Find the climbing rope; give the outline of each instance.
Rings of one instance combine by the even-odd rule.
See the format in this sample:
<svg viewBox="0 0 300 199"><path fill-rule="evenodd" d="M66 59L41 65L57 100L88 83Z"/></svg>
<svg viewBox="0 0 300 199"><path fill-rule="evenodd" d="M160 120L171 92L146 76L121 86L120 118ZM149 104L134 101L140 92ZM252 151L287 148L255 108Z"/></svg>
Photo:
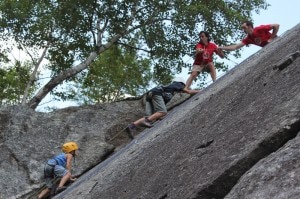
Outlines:
<svg viewBox="0 0 300 199"><path fill-rule="evenodd" d="M120 130L120 131L107 141L107 142L111 142L113 140L122 133L125 132L125 131L127 127Z"/></svg>
<svg viewBox="0 0 300 199"><path fill-rule="evenodd" d="M34 199L38 198L38 196L46 187L45 183L43 186L36 190L31 193L27 198L28 199ZM60 178L61 177L56 177L50 182L54 185L53 186L57 183L59 182ZM50 192L51 194L51 191Z"/></svg>

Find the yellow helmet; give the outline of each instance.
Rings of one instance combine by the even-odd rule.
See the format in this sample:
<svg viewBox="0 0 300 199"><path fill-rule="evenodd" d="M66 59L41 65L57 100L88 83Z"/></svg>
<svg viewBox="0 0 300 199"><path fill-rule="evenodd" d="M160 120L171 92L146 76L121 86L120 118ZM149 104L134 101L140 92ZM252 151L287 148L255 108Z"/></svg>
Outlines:
<svg viewBox="0 0 300 199"><path fill-rule="evenodd" d="M68 142L64 144L63 143L62 150L63 152L68 153L75 150L78 150L78 145L74 142Z"/></svg>

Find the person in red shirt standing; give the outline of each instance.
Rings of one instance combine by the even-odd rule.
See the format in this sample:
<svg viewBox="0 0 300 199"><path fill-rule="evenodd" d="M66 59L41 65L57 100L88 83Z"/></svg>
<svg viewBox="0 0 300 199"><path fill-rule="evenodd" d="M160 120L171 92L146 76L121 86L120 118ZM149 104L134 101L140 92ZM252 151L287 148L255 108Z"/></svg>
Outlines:
<svg viewBox="0 0 300 199"><path fill-rule="evenodd" d="M211 77L214 82L216 79L216 72L213 61L213 54L215 53L221 57L222 58L224 58L224 54L222 50L217 48L219 47L215 44L216 43L210 42L210 37L209 33L205 31L201 31L199 34L200 40L198 44L196 44L196 54L195 59L193 65L192 72L186 83L186 89L190 89L192 82L201 72L204 69L210 72Z"/></svg>
<svg viewBox="0 0 300 199"><path fill-rule="evenodd" d="M275 24L261 25L257 27L253 28L253 23L250 21L244 21L242 24L242 28L247 35L247 37L245 38L239 43L233 45L221 47L219 49L232 51L240 48L246 45L253 44L258 46L263 47L274 40L277 36L277 35L279 28L279 24ZM272 33L269 31L272 30Z"/></svg>

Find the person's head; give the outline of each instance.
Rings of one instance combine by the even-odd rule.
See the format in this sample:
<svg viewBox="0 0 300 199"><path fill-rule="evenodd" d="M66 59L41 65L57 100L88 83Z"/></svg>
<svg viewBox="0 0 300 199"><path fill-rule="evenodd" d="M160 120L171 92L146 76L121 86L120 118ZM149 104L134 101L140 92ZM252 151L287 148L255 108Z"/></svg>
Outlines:
<svg viewBox="0 0 300 199"><path fill-rule="evenodd" d="M76 150L78 150L78 146L77 143L73 142L68 142L64 144L63 143L62 150L64 153L71 153L74 157Z"/></svg>
<svg viewBox="0 0 300 199"><path fill-rule="evenodd" d="M246 34L251 34L253 30L253 22L249 21L243 21L242 24L242 26L241 26L243 30Z"/></svg>
<svg viewBox="0 0 300 199"><path fill-rule="evenodd" d="M209 33L205 31L201 31L199 34L200 42L205 43L205 42L209 43L211 39Z"/></svg>

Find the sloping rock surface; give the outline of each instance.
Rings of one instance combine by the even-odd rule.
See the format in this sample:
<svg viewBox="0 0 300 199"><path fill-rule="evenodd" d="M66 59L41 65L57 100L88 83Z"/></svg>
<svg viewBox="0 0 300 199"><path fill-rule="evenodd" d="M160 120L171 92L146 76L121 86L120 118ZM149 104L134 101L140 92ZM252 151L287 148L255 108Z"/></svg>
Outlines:
<svg viewBox="0 0 300 199"><path fill-rule="evenodd" d="M260 161L243 176L238 183L225 198L228 199L236 199L245 198L249 199L270 198L283 198L281 199L299 198L300 194L300 189L299 185L300 173L299 161L300 157L300 137L298 132L297 137L286 144L280 149L275 153L273 153Z"/></svg>
<svg viewBox="0 0 300 199"><path fill-rule="evenodd" d="M80 147L79 154L75 159L73 174L79 176L101 162L109 156L117 151L130 141L127 135L122 131L128 124L144 115L143 99L137 100L129 100L108 104L104 104L92 106L72 107L48 113L40 113L26 107L19 106L7 107L1 107L0 113L0 199L11 198L32 198L36 199L38 194L42 188L43 183L43 168L46 160L61 152L61 145L65 142L72 141L76 141ZM184 94L177 94L168 105L169 109L181 103L191 96ZM139 128L136 134L143 130L143 128Z"/></svg>
<svg viewBox="0 0 300 199"><path fill-rule="evenodd" d="M81 177L55 198L97 199L102 198L142 199L165 198L199 198L203 199L222 198L298 198L300 187L299 167L300 163L299 153L300 109L300 36L300 24L234 68L221 78L198 94L183 102L189 96L177 95L179 101L171 103L169 107L182 103L173 109L166 118L156 123L153 128L136 133L136 138L131 142L121 130L130 122L135 120L143 115L142 100L126 101L93 106L73 107L49 113L38 113L25 107L15 106L0 109L0 198L36 198L36 194L43 184L42 178L43 164L47 159L60 152L61 144L70 140L78 142L81 154L76 158L74 174Z"/></svg>
<svg viewBox="0 0 300 199"><path fill-rule="evenodd" d="M155 127L145 131L124 148L88 172L57 198L182 198L225 198L260 198L299 198L300 179L297 171L300 165L299 155L296 151L300 140L295 138L300 130L300 60L297 53L300 49L300 25L297 26L233 69L215 83L177 108ZM292 176L293 181L288 183L288 179L287 175ZM271 194L267 194L268 187L272 187ZM279 171L276 165L286 167ZM277 187L285 187L285 189L274 189ZM269 169L274 172L265 172ZM275 174L277 178L271 177Z"/></svg>
<svg viewBox="0 0 300 199"><path fill-rule="evenodd" d="M1 152L0 157L0 174L1 178L0 183L0 198L25 198L32 193L33 190L37 190L43 185L43 168L46 160L61 152L61 145L65 142L72 141L76 141L80 147L79 154L75 160L75 168L73 175L80 175L96 165L116 150L116 147L129 141L126 135L122 134L116 139L111 142L110 140L113 136L127 125L130 121L143 114L143 110L141 105L141 101L127 101L111 104L105 104L94 106L90 106L69 108L51 113L39 113L25 107L16 106L1 109L0 114L1 127L0 128L0 138L1 142L0 147Z"/></svg>

